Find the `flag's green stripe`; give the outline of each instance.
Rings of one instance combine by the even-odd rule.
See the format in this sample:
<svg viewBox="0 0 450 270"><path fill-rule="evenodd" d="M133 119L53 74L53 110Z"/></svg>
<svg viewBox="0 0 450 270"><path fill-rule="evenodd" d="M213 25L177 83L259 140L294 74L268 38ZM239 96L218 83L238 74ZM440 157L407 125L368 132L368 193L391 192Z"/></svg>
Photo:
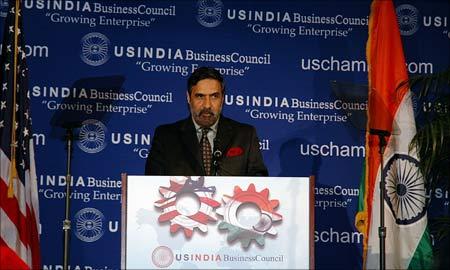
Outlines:
<svg viewBox="0 0 450 270"><path fill-rule="evenodd" d="M413 257L408 267L408 269L432 269L433 265L433 256L431 243L430 236L427 228L425 230L419 243L417 247Z"/></svg>
<svg viewBox="0 0 450 270"><path fill-rule="evenodd" d="M361 179L359 189L358 208L358 212L366 210L365 209L365 204L364 197L366 192L365 187L365 174L366 162L364 159L363 166L363 167Z"/></svg>

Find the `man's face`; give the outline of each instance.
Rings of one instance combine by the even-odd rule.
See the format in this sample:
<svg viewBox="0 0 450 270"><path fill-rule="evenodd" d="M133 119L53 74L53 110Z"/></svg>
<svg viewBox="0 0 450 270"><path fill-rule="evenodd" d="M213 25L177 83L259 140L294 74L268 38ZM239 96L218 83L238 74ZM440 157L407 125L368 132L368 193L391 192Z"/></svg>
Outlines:
<svg viewBox="0 0 450 270"><path fill-rule="evenodd" d="M192 115L196 123L202 127L209 127L213 125L217 120L221 112L224 98L220 82L214 79L203 79L193 86L191 90L191 94L187 93L187 99L190 109Z"/></svg>

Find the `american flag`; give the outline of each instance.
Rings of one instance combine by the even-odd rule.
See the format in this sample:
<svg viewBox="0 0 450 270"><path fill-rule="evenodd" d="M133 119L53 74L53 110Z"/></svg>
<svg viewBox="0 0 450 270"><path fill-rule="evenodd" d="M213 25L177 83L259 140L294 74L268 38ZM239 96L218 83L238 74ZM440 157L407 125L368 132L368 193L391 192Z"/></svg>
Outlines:
<svg viewBox="0 0 450 270"><path fill-rule="evenodd" d="M40 269L39 224L39 208L33 144L31 128L30 105L30 94L28 88L27 74L28 70L25 60L25 45L23 36L21 12L19 6L20 0L10 0L8 12L5 22L2 47L0 81L0 199L0 269Z"/></svg>

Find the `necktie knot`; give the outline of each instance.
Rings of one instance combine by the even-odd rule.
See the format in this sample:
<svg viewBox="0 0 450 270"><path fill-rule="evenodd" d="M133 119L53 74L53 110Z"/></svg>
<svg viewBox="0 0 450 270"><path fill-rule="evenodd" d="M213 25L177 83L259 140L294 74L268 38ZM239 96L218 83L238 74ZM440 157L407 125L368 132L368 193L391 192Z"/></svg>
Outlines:
<svg viewBox="0 0 450 270"><path fill-rule="evenodd" d="M202 137L208 136L207 135L210 130L210 128L202 128L201 132L202 130Z"/></svg>

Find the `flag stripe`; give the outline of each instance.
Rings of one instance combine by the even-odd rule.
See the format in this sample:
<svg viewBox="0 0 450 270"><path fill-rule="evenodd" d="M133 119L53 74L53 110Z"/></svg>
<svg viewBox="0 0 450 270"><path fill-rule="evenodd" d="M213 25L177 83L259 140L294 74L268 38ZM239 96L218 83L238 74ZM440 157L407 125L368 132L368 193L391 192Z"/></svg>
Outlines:
<svg viewBox="0 0 450 270"><path fill-rule="evenodd" d="M0 177L2 182L8 187L9 183L9 171L10 165L9 167L10 162L8 158L5 154L1 148L0 150L0 158L1 168ZM24 196L24 191L25 189L21 181L16 181L12 184L14 184L14 197L17 198L23 198ZM22 215L26 215L26 202L24 201L19 201L18 208L22 214ZM3 200L3 195L2 198Z"/></svg>
<svg viewBox="0 0 450 270"><path fill-rule="evenodd" d="M26 253L27 255L26 247L23 242L19 241L19 232L15 223L11 221L6 213L1 208L0 211L1 229L1 238L8 247L16 253L16 254L22 261L27 262L27 258Z"/></svg>
<svg viewBox="0 0 450 270"><path fill-rule="evenodd" d="M422 237L411 261L409 265L408 269L429 269L432 264L433 266L433 259L432 252L429 252L433 249L432 248L430 240L430 236L428 230L426 230Z"/></svg>
<svg viewBox="0 0 450 270"><path fill-rule="evenodd" d="M29 217L28 228L29 241L28 242L29 249L27 250L29 251L28 258L29 259L28 264L32 266L31 268L34 269L39 269L41 268L40 261L40 253L38 252L31 252L33 251L40 250L39 236L39 232L38 229L40 225L37 218L36 217L36 213L38 212L35 208L29 209L27 207L27 216Z"/></svg>
<svg viewBox="0 0 450 270"><path fill-rule="evenodd" d="M16 245L9 247L12 249L18 245L17 252L22 254L22 246L27 246L27 256L21 256L22 261L28 258L27 264L28 262L31 266L32 261L38 261L39 259L36 254L30 251L39 248L39 237L37 220L35 215L35 211L26 206L26 212L25 216L22 209L19 212L20 207L17 198L18 198L17 194L24 194L24 188L20 181L16 181L14 186L15 196L12 198L7 198L7 191L8 187L2 176L0 180L0 192L1 196L0 201L0 208L2 211L2 232L10 231L11 228L13 228L11 224L14 224L14 233L4 235L10 239L10 240L5 242L11 243L11 240L15 238L20 239L20 243L16 243ZM4 222L3 218L8 218L8 220ZM36 264L35 269L40 268Z"/></svg>
<svg viewBox="0 0 450 270"><path fill-rule="evenodd" d="M0 237L0 255L1 253L0 261L2 264L2 268L0 269L15 269L13 270L29 269L27 264L24 261L18 257L16 252L14 251L4 242L2 237Z"/></svg>
<svg viewBox="0 0 450 270"><path fill-rule="evenodd" d="M26 236L27 218L25 213L25 215L19 211L19 206L16 197L11 198L7 198L8 187L4 181L0 181L0 193L1 197L0 202L0 207L8 217L11 222L13 222L18 229L20 233L19 234L20 239L26 246L28 243L27 234Z"/></svg>

